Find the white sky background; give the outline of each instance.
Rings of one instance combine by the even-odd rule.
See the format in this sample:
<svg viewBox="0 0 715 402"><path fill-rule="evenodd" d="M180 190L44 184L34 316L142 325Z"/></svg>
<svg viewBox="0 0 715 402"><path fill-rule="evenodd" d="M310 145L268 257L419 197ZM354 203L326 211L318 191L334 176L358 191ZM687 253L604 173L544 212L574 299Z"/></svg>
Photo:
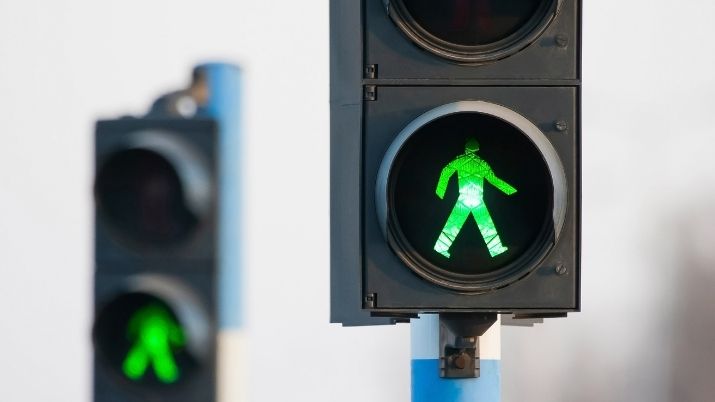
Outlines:
<svg viewBox="0 0 715 402"><path fill-rule="evenodd" d="M247 226L248 335L253 347L248 359L251 402L290 400L400 402L409 400L409 336L407 327L348 329L328 325L329 176L328 87L328 0L292 1L64 0L0 1L0 401L90 401L91 218L91 169L93 124L96 118L143 112L156 95L186 84L193 63L216 59L238 61L245 69L246 194ZM673 311L680 311L678 300L688 293L678 278L691 267L678 261L690 224L715 211L715 169L713 120L715 103L715 2L703 0L597 0L586 4L584 50L584 175L583 312L530 329L510 328L503 331L504 402L531 401L672 401L675 354L689 349L678 344ZM327 351L332 365L318 363L318 354ZM280 344L280 354L272 355L266 346ZM287 376L273 374L284 366ZM280 253L270 248L281 243Z"/></svg>

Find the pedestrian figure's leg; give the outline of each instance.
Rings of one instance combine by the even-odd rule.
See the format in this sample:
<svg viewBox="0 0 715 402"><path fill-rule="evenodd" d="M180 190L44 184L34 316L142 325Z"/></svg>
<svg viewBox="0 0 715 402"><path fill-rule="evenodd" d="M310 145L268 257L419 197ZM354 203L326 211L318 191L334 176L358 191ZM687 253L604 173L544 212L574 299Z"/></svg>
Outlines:
<svg viewBox="0 0 715 402"><path fill-rule="evenodd" d="M466 221L470 213L470 209L465 206L462 202L458 201L451 213L433 249L449 259L450 257L449 249Z"/></svg>
<svg viewBox="0 0 715 402"><path fill-rule="evenodd" d="M491 256L495 257L507 251L509 249L502 244L494 223L484 203L481 203L479 206L471 211L476 221Z"/></svg>
<svg viewBox="0 0 715 402"><path fill-rule="evenodd" d="M123 372L131 379L138 379L142 377L149 363L149 355L143 343L137 342L130 350L123 363Z"/></svg>
<svg viewBox="0 0 715 402"><path fill-rule="evenodd" d="M161 349L154 352L153 360L154 370L158 378L165 382L170 382L174 381L178 378L179 374L178 368L173 356L173 354L169 347L168 343L165 343Z"/></svg>

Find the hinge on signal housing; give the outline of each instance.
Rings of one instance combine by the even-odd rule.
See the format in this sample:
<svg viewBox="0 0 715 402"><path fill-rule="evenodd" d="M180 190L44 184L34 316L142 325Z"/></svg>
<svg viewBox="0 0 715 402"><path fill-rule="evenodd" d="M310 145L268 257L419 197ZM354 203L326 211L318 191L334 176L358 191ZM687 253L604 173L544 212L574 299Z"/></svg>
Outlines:
<svg viewBox="0 0 715 402"><path fill-rule="evenodd" d="M375 64L369 64L371 65L366 65L364 69L364 78L367 79L375 79L377 78L378 66Z"/></svg>
<svg viewBox="0 0 715 402"><path fill-rule="evenodd" d="M374 85L368 85L364 86L364 100L367 101L373 101L377 100L377 87Z"/></svg>

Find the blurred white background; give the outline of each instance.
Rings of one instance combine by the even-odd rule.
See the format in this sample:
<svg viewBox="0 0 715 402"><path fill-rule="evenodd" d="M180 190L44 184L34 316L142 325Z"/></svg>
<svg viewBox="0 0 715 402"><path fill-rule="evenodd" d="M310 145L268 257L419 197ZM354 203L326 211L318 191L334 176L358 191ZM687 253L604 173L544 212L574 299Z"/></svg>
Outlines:
<svg viewBox="0 0 715 402"><path fill-rule="evenodd" d="M329 284L328 1L127 0L120 2L80 0L0 0L0 401L89 401L91 364L91 183L93 122L98 118L143 112L156 95L184 85L195 62L218 59L240 62L245 72L246 209L247 331L252 348L248 356L250 401L409 401L409 327L345 329L328 324ZM715 364L715 313L715 170L713 117L715 106L715 2L703 0L602 0L586 3L584 45L584 131L583 312L530 329L508 328L503 332L504 402L645 401L713 401L715 386L710 377ZM316 354L328 351L334 359L330 366L317 364ZM263 345L281 344L281 356L267 356ZM286 365L289 376L274 376L275 365ZM281 197L270 196L279 192L292 198L289 208Z"/></svg>

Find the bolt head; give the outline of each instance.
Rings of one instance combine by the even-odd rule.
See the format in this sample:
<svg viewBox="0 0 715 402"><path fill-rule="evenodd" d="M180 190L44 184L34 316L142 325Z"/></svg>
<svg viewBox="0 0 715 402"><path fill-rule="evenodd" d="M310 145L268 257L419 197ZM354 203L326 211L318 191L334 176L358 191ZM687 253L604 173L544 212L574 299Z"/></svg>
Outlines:
<svg viewBox="0 0 715 402"><path fill-rule="evenodd" d="M563 265L558 265L555 269L556 273L560 276L564 275L568 273L568 269Z"/></svg>
<svg viewBox="0 0 715 402"><path fill-rule="evenodd" d="M557 34L555 38L555 42L557 46L561 48L565 48L568 46L569 42L569 38L567 35L563 34Z"/></svg>
<svg viewBox="0 0 715 402"><path fill-rule="evenodd" d="M559 132L563 132L568 130L568 124L566 121L560 120L556 122L554 126Z"/></svg>
<svg viewBox="0 0 715 402"><path fill-rule="evenodd" d="M466 368L469 360L469 356L466 352L461 352L460 354L454 357L452 361L452 365L456 368L460 370L462 370Z"/></svg>

